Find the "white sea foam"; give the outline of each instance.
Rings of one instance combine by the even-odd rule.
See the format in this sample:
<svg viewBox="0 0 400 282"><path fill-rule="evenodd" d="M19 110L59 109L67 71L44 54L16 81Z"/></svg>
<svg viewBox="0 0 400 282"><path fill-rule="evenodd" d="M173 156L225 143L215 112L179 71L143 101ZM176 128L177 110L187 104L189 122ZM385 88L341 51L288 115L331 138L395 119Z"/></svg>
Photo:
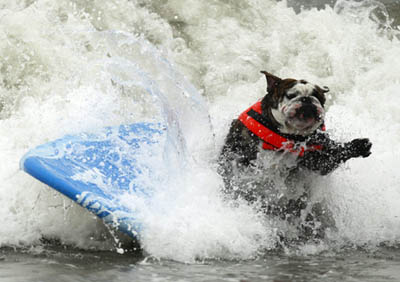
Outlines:
<svg viewBox="0 0 400 282"><path fill-rule="evenodd" d="M222 182L214 168L214 161L232 119L265 93L265 79L258 71L266 70L282 77L301 78L331 88L326 125L330 133L339 140L368 136L374 144L370 158L352 160L329 176L318 178L313 187L313 198L325 200L334 213L339 231L329 236L339 245L348 244L374 246L382 242L394 244L400 240L399 176L400 158L396 150L400 137L399 95L400 47L395 31L389 29L384 18L373 15L385 13L383 7L374 1L364 1L365 5L355 5L356 1L340 1L335 8L313 9L297 14L283 2L249 0L245 1L169 1L164 3L139 1L39 1L4 3L0 15L0 107L1 203L0 245L37 243L42 236L59 238L64 242L81 247L107 249L114 244L103 224L81 208L19 170L18 161L28 149L63 135L141 120L166 119L173 128L169 144L182 153L172 158L169 167L170 178L177 178L165 187L160 187L150 206L143 203L140 215L145 225L142 241L145 251L150 255L190 262L197 258L252 258L261 250L273 247L278 226L261 217L247 205L231 206L223 201L219 192ZM206 107L184 76L202 93L208 103L213 131L209 127ZM142 205L138 199L131 199L131 203Z"/></svg>

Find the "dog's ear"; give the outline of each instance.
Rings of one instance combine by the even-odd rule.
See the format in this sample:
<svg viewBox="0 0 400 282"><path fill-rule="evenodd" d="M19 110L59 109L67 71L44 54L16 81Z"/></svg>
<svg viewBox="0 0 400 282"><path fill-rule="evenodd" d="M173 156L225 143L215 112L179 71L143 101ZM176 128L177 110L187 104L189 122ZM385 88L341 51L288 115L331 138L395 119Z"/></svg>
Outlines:
<svg viewBox="0 0 400 282"><path fill-rule="evenodd" d="M320 102L323 107L326 101L325 93L329 92L329 88L326 86L321 87L317 86L316 85L316 90L317 90L315 94L315 95L318 99Z"/></svg>
<svg viewBox="0 0 400 282"><path fill-rule="evenodd" d="M277 86L282 80L282 79L269 73L265 71L260 71L265 75L267 82L267 91L269 94L273 94L273 88Z"/></svg>

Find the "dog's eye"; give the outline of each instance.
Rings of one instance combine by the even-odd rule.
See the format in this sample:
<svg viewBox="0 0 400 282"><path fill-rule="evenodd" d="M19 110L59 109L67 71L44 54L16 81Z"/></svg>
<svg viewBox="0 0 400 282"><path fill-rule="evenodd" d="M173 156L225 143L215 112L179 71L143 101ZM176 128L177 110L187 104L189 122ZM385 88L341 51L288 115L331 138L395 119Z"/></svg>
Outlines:
<svg viewBox="0 0 400 282"><path fill-rule="evenodd" d="M311 96L312 96L318 99L319 101L321 96L315 89L314 91L313 91Z"/></svg>
<svg viewBox="0 0 400 282"><path fill-rule="evenodd" d="M290 93L292 94L286 94L286 96L288 99L292 99L296 97L298 95L294 93Z"/></svg>

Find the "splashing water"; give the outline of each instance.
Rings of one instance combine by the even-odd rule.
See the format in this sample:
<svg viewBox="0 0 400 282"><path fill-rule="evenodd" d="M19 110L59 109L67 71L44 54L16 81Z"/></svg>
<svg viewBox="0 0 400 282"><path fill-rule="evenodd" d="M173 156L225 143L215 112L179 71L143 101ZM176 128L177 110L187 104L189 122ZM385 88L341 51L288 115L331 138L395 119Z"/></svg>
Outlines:
<svg viewBox="0 0 400 282"><path fill-rule="evenodd" d="M330 234L326 249L350 245L373 247L382 243L395 246L400 240L399 175L400 157L395 148L400 139L398 107L399 101L400 46L397 31L392 28L384 6L376 1L338 1L334 8L304 10L297 14L283 2L249 0L243 1L94 1L38 1L0 3L0 127L3 133L0 137L1 166L0 213L2 220L0 245L35 245L43 236L57 238L67 244L85 248L106 249L113 248L113 241L104 225L93 216L19 170L19 160L28 149L67 134L93 130L100 127L146 120L166 121L171 130L169 144L177 153L168 166L169 183L164 187L160 187L150 205L143 208L140 215L145 226L142 242L144 250L150 255L184 261L210 258L245 259L257 256L261 250L274 248L279 225L263 217L246 204L232 206L224 201L220 192L222 181L215 171L215 158L223 142L231 120L265 93L265 80L258 72L265 69L282 77L303 78L331 89L326 124L330 134L339 141L368 136L373 143L372 154L368 159L353 159L329 176L317 178L312 187L312 200L324 200L333 212L338 231ZM126 202L140 204L127 196Z"/></svg>

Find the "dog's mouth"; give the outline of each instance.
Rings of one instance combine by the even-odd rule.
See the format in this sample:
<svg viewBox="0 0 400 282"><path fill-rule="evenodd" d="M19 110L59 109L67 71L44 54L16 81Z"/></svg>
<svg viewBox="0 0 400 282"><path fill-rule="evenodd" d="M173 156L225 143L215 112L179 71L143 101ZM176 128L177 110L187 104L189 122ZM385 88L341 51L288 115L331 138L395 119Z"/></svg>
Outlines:
<svg viewBox="0 0 400 282"><path fill-rule="evenodd" d="M297 105L290 110L287 114L287 120L288 124L300 131L307 131L316 127L320 124L323 118L323 109L316 106L312 104L300 104L302 105Z"/></svg>
<svg viewBox="0 0 400 282"><path fill-rule="evenodd" d="M302 120L308 120L313 119L317 120L320 118L320 114L318 113L318 109L315 105L311 104L305 104L298 108L295 112L295 117Z"/></svg>

